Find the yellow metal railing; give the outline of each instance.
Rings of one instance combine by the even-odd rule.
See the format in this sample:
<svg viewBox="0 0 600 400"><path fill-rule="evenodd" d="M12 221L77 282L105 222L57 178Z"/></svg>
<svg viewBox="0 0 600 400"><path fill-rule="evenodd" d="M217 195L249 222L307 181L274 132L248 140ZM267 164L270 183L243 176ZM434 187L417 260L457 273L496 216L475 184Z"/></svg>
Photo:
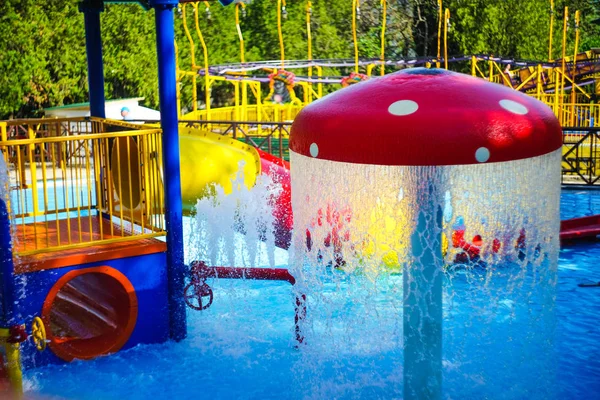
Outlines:
<svg viewBox="0 0 600 400"><path fill-rule="evenodd" d="M0 150L9 169L10 207L16 240L15 255L21 256L164 235L161 141L161 130L145 126L98 119L79 119L6 121L0 124Z"/></svg>
<svg viewBox="0 0 600 400"><path fill-rule="evenodd" d="M553 111L560 123L564 127L600 127L600 105L591 103L571 103L551 102L545 102Z"/></svg>
<svg viewBox="0 0 600 400"><path fill-rule="evenodd" d="M298 114L304 106L291 104L274 104L269 103L257 105L247 105L243 114L247 117L243 121L263 122L279 122L292 121ZM240 115L239 107L232 106L228 107L217 108L210 110L200 110L189 113L182 117L183 120L222 121L242 121L238 116Z"/></svg>

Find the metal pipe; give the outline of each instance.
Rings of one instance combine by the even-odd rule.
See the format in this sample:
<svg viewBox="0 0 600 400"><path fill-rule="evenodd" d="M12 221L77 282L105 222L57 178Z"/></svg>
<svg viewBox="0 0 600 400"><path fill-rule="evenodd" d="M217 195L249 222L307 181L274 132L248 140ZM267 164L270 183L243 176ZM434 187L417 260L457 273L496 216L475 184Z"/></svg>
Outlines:
<svg viewBox="0 0 600 400"><path fill-rule="evenodd" d="M199 22L198 3L192 3L195 11L195 24L196 32L201 44L203 50L204 64L205 96L205 107L210 118L211 101L210 82L210 77L208 55L208 50L202 33L199 26ZM209 4L205 1L206 8L209 13Z"/></svg>
<svg viewBox="0 0 600 400"><path fill-rule="evenodd" d="M223 279L265 280L274 281L283 281L295 286L296 280L287 269L275 268L252 268L213 266L208 266L202 261L194 261L191 265L192 282L200 282L204 283L204 280L212 278ZM295 304L295 327L296 339L299 344L303 343L304 337L301 331L300 323L306 316L306 297L304 294L296 295Z"/></svg>
<svg viewBox="0 0 600 400"><path fill-rule="evenodd" d="M295 283L295 278L291 275L287 269L275 268L252 268L230 267L219 266L217 267L212 266L210 267L201 262L193 264L198 267L195 270L199 276L206 279L210 278L229 279L267 280L284 281L294 285Z"/></svg>
<svg viewBox="0 0 600 400"><path fill-rule="evenodd" d="M560 113L559 120L562 124L566 121L563 121L563 113L562 111L564 103L564 80L566 65L566 46L568 23L568 7L564 8L563 28L562 49L561 70L560 85L559 90L557 90L559 98L559 109Z"/></svg>
<svg viewBox="0 0 600 400"><path fill-rule="evenodd" d="M235 7L235 19L236 27L240 44L240 60L243 65L245 62L245 47L244 40L240 25L239 12L240 6L244 11L245 7L245 3L237 3ZM244 79L241 82L241 104L242 108L241 111L242 115L240 117L242 120L246 118L247 109L247 83ZM238 94L237 87L236 87L236 102ZM247 72L243 72L244 77Z"/></svg>
<svg viewBox="0 0 600 400"><path fill-rule="evenodd" d="M447 40L447 36L449 24L450 14L449 9L445 9L445 16L444 21L445 19L444 28L444 64L446 71L448 68L448 55Z"/></svg>
<svg viewBox="0 0 600 400"><path fill-rule="evenodd" d="M240 25L239 13L239 9L240 7L245 8L245 4L243 3L237 3L235 7L235 19L236 29L237 31L240 44L240 60L243 65L245 62L245 51L244 40Z"/></svg>
<svg viewBox="0 0 600 400"><path fill-rule="evenodd" d="M572 62L571 77L572 82L571 95L571 117L570 121L572 127L576 119L575 118L576 88L575 77L576 71L578 50L580 35L579 27L580 21L580 12L578 9L575 13L575 36L574 53Z"/></svg>
<svg viewBox="0 0 600 400"><path fill-rule="evenodd" d="M553 35L554 14L554 0L550 0L550 7L551 7L550 12L550 16L549 37L548 59L549 63L553 60L552 55Z"/></svg>
<svg viewBox="0 0 600 400"><path fill-rule="evenodd" d="M186 37L189 43L190 48L191 66L194 73L192 76L192 109L194 112L197 111L197 91L196 72L197 68L195 52L195 44L191 35L188 25L186 7L185 3L181 5L182 19L184 31ZM177 45L175 49L176 62L178 59ZM180 98L180 90L178 84L178 93ZM196 11L194 15L197 19L197 15ZM178 107L180 113L182 108ZM194 11L198 10L194 7ZM193 6L197 5L194 2ZM178 99L179 104L181 99Z"/></svg>
<svg viewBox="0 0 600 400"><path fill-rule="evenodd" d="M312 59L312 39L311 24L312 4L310 0L306 4L306 20L307 34L308 52L307 57L308 55L308 62L311 63ZM312 82L308 82L308 103L312 102L313 95ZM313 71L312 63L308 68L308 76L310 80L312 77Z"/></svg>
<svg viewBox="0 0 600 400"><path fill-rule="evenodd" d="M436 67L438 68L440 67L440 63L439 61L441 57L441 32L443 16L443 11L442 0L438 0L438 25L437 46L437 52Z"/></svg>
<svg viewBox="0 0 600 400"><path fill-rule="evenodd" d="M156 35L158 62L159 94L161 117L161 124L163 132L163 148L164 176L168 179L164 179L165 201L165 213L167 236L167 273L170 319L170 337L177 341L184 339L187 334L185 305L181 294L184 288L185 269L183 258L182 196L181 191L179 149L178 121L176 103L176 75L175 64L173 8L177 6L178 0L151 0L150 4L155 10Z"/></svg>
<svg viewBox="0 0 600 400"><path fill-rule="evenodd" d="M79 11L84 13L84 21L85 31L88 74L89 97L90 103L90 115L96 117L105 118L104 74L103 69L102 44L101 34L100 13L104 8L103 3L94 2L89 0L79 3Z"/></svg>
<svg viewBox="0 0 600 400"><path fill-rule="evenodd" d="M282 26L282 11L285 11L286 4L285 0L277 0L277 23L279 40L281 60L281 67L284 68L285 66L285 52L283 39Z"/></svg>

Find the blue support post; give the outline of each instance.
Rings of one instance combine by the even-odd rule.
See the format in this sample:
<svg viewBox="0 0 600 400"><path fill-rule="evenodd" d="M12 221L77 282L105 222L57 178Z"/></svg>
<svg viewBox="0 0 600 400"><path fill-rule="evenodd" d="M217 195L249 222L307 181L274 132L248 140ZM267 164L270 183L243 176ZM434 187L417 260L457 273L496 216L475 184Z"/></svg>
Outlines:
<svg viewBox="0 0 600 400"><path fill-rule="evenodd" d="M434 178L424 183L418 182L415 192L418 205L415 208L416 227L411 237L412 254L416 256L403 272L404 305L403 310L404 348L404 400L437 400L442 398L442 290L443 268L442 243L441 237L443 231L441 206L439 191L445 185L444 178L438 180ZM427 176L425 172L417 176ZM421 167L424 171L429 167Z"/></svg>
<svg viewBox="0 0 600 400"><path fill-rule="evenodd" d="M9 214L4 199L0 199L0 292L1 300L0 321L0 328L8 328L23 324L21 316L17 313L17 284L15 278L12 250L12 245Z"/></svg>
<svg viewBox="0 0 600 400"><path fill-rule="evenodd" d="M163 133L163 150L165 198L165 212L167 232L167 268L170 316L170 337L177 341L184 339L187 333L185 304L183 298L185 271L183 252L182 201L181 189L178 124L176 78L176 66L175 61L173 8L177 6L178 0L151 0L150 4L155 10L157 51L158 55L159 91L161 122Z"/></svg>
<svg viewBox="0 0 600 400"><path fill-rule="evenodd" d="M88 75L89 96L90 104L90 115L96 117L105 118L104 74L103 69L102 44L100 21L100 14L104 8L102 0L86 0L79 3L79 10L84 13L84 18Z"/></svg>

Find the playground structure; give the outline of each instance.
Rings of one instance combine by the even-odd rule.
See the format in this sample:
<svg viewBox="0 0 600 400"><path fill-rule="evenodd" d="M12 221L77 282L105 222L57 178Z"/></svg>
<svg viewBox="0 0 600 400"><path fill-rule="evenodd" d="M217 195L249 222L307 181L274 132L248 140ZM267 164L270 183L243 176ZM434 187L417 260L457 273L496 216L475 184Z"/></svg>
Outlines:
<svg viewBox="0 0 600 400"><path fill-rule="evenodd" d="M472 74L528 93L550 105L564 126L598 126L598 106L583 103L590 96L581 86L596 79L599 56L592 50L583 56L545 63L522 64L489 56L441 57L417 60L386 60L384 46L380 60L360 60L355 32L357 0L353 2L355 60L313 60L310 45L307 62L285 61L281 27L284 2L278 2L281 61L254 63L245 62L243 37L239 28L239 14L245 5L236 3L236 23L240 37L241 64L210 67L204 45L204 67L194 64L192 71L175 70L172 24L175 1L157 0L149 2L157 11L162 128L151 125L136 125L103 119L103 88L98 6L91 1L83 10L86 19L92 119L0 121L0 150L9 167L9 196L3 221L12 221L11 230L2 232L3 250L13 249L9 258L2 258L3 293L19 293L26 279L28 296L16 305L7 303L2 322L9 380L19 390L18 342L22 342L23 364L28 367L77 359L90 359L143 343L156 343L185 338L184 279L186 271L182 257L181 215L201 196L209 195L216 183L231 191L231 176L243 161L245 184L251 187L259 174L268 173L285 188L275 204L277 245L285 249L290 245L292 225L289 163L281 159L287 158L291 122L305 106L323 96L325 84L352 86L374 75L409 66L432 67L442 63L447 68L462 61L471 63ZM213 295L203 281L211 277L282 280L295 284L289 273L206 266L198 262L192 278L192 301ZM195 111L178 119L176 97L176 79L193 79ZM234 85L235 106L210 109L210 84L222 80ZM324 67L355 68L347 77L323 76ZM296 341L304 340L297 326L305 311L302 296L296 298ZM198 3L181 3L183 17L191 7L196 23L196 33L200 39ZM197 109L197 79L205 83L205 110ZM518 78L505 76L502 67L508 63L521 66ZM570 79L579 92L573 100L574 91L566 93ZM573 144L582 142L580 130L572 133ZM307 3L307 26L310 41L310 2ZM249 91L260 101L249 105ZM597 130L591 128L588 140L594 140ZM290 72L306 70L305 76ZM250 75L262 69L265 75ZM447 11L440 21L450 18ZM294 91L302 87L301 97ZM192 36L186 26L187 40ZM480 66L487 65L487 75ZM28 335L34 342L24 342Z"/></svg>

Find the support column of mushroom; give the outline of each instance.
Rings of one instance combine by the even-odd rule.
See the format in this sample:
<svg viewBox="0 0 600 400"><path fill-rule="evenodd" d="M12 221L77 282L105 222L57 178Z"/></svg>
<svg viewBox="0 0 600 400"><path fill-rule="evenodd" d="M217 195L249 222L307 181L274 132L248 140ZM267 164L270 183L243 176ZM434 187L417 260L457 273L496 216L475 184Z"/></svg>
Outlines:
<svg viewBox="0 0 600 400"><path fill-rule="evenodd" d="M441 395L442 369L442 289L443 263L441 237L442 227L441 189L446 182L441 168L431 167L417 167L415 174L420 180L416 182L411 195L416 199L413 218L415 223L410 242L412 256L403 273L403 291L404 295L403 318L404 364L404 387L403 391L405 399L439 399Z"/></svg>

